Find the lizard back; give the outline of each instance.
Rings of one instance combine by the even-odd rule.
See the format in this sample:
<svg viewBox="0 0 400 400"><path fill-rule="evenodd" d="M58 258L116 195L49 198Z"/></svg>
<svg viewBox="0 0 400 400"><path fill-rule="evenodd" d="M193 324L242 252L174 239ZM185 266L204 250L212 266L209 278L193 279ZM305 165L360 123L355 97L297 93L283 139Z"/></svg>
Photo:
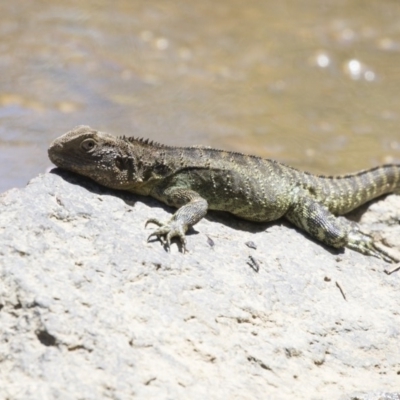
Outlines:
<svg viewBox="0 0 400 400"><path fill-rule="evenodd" d="M400 186L400 166L395 164L385 165L368 170L360 171L352 174L337 176L323 176L304 172L276 161L240 153L197 147L179 148L163 147L164 163L176 160L171 167L174 172L162 185L181 184L194 190L209 202L210 209L227 211L242 218L255 221L269 221L274 220L284 215L290 204L290 193L297 188L305 189L314 198L326 206L333 214L340 215L347 213L365 203L384 194L398 191Z"/></svg>

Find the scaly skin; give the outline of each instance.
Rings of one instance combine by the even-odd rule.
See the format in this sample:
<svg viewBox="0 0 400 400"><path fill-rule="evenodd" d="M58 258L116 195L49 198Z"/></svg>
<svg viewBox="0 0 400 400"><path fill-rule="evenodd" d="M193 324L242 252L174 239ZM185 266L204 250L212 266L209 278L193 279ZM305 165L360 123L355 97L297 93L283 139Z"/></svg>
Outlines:
<svg viewBox="0 0 400 400"><path fill-rule="evenodd" d="M142 195L148 195L178 209L169 221L163 222L151 218L147 223L154 223L160 226L149 236L165 240L168 249L172 237L179 236L184 252L186 248L185 232L205 216L208 209L226 211L246 220L264 222L284 217L319 241L336 248L347 247L367 255L375 256L389 262L396 261L385 251L376 245L370 236L360 232L356 224L337 216L345 214L370 200L387 193L400 192L400 165L387 165L349 175L332 177L318 176L303 172L275 161L238 153L199 147L171 147L140 139L120 137L97 131L87 126L80 126L54 140L48 151L51 161L59 167L86 176L107 187L125 190Z"/></svg>

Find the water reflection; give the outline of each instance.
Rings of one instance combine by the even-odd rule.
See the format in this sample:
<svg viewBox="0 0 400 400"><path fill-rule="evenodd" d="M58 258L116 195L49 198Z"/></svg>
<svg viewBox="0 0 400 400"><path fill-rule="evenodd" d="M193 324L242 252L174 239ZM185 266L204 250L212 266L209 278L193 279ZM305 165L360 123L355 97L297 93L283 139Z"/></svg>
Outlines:
<svg viewBox="0 0 400 400"><path fill-rule="evenodd" d="M309 2L252 0L245 3L238 0L211 2L129 0L73 2L43 0L32 2L18 0L3 4L0 19L0 122L0 162L1 168L0 191L14 185L22 186L30 178L50 165L46 153L47 144L55 137L78 124L86 124L118 134L146 136L165 143L182 145L203 144L272 157L312 171L329 174L368 167L388 160L399 161L398 132L399 106L399 45L398 14L400 5L395 2L373 1L365 3L331 0Z"/></svg>

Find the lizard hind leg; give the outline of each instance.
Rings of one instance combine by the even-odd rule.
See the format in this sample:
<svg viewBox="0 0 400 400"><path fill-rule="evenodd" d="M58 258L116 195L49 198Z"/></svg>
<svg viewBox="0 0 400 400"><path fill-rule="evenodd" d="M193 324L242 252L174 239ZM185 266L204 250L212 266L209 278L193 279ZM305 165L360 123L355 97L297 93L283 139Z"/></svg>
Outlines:
<svg viewBox="0 0 400 400"><path fill-rule="evenodd" d="M374 256L389 262L398 261L377 245L371 237L361 232L356 224L347 220L342 217L336 217L329 211L327 207L317 201L309 195L305 190L295 195L291 206L284 217L298 227L309 233L314 238L330 246L337 248L341 248L346 247L366 255Z"/></svg>

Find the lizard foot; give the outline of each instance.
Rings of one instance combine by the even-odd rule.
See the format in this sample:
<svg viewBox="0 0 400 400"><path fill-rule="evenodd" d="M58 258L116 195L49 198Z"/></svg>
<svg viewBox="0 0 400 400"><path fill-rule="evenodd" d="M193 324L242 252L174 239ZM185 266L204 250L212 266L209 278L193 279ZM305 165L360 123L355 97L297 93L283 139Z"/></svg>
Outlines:
<svg viewBox="0 0 400 400"><path fill-rule="evenodd" d="M182 251L183 253L187 252L186 244L186 240L184 226L173 218L167 222L162 222L155 218L151 218L146 221L145 227L150 223L156 224L160 227L157 229L148 236L147 241L149 241L152 237L156 237L165 247L169 252L171 244L171 239L176 236L180 239L182 246Z"/></svg>
<svg viewBox="0 0 400 400"><path fill-rule="evenodd" d="M373 238L363 233L355 229L349 233L348 238L347 247L367 255L370 255L378 258L390 263L399 262L399 260L393 256L385 249L374 242Z"/></svg>

